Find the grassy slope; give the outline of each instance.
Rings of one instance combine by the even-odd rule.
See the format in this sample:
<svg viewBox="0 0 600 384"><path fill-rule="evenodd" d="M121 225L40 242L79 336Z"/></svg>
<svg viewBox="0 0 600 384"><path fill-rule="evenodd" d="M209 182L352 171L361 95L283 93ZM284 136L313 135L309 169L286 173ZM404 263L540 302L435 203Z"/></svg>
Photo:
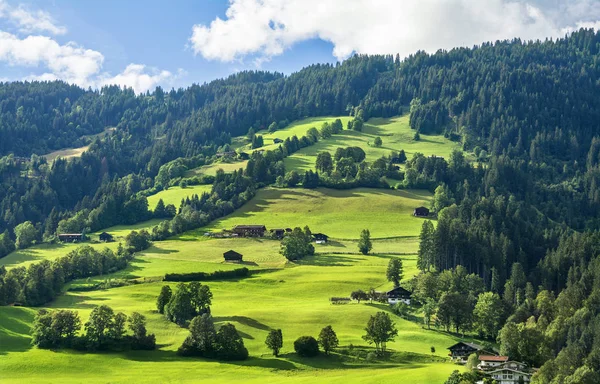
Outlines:
<svg viewBox="0 0 600 384"><path fill-rule="evenodd" d="M230 322L236 325L252 357L249 361L238 363L220 363L178 358L174 352L186 336L187 331L167 322L154 311L154 301L163 283L152 283L92 292L68 293L52 303L51 307L77 309L85 322L91 308L100 304L107 304L127 314L137 310L147 316L149 330L156 333L161 349L155 352L129 352L121 354L83 354L68 352L40 351L29 346L27 328L31 321L33 309L0 307L0 343L5 354L0 361L0 369L4 374L3 382L18 382L22 380L68 382L112 382L137 381L143 372L144 382L160 382L168 378L174 382L204 380L214 382L226 382L241 377L252 381L265 380L272 382L307 382L316 379L322 382L337 382L343 380L351 382L393 382L401 378L406 382L441 383L455 367L447 363L431 362L429 348L434 345L438 356L443 356L447 346L454 342L453 337L434 331L423 330L420 325L393 316L399 330L399 337L387 347L393 350L406 352L393 361L369 363L362 359L351 359L338 355L331 358L299 359L293 354L293 340L304 334L316 335L323 326L333 324L342 346L363 345L362 328L370 315L387 307L365 303L333 306L328 303L328 297L346 295L353 289L375 287L386 288L389 284L381 277L388 260L388 256L318 255L273 273L261 274L245 280L208 283L214 294L213 314L218 323ZM271 357L263 343L270 328L282 328L284 336L283 356L278 359ZM181 256L174 253L162 255L177 270L180 263L189 266ZM198 252L196 270L205 268L213 259ZM415 270L415 257L402 257L409 275ZM148 255L144 255L144 262L134 266L140 272L147 268Z"/></svg>
<svg viewBox="0 0 600 384"><path fill-rule="evenodd" d="M354 289L389 288L384 273L390 254L402 254L406 278L416 273L417 237L422 221L410 215L414 207L427 203L431 196L428 192L358 189L349 191L288 189L265 189L241 209L206 228L158 243L138 256L129 268L114 275L90 279L149 277L161 276L168 272L212 271L239 267L222 262L222 252L233 248L244 255L245 265L252 269L277 268L274 272L257 274L246 280L209 283L214 295L213 315L218 323L233 322L241 333L252 358L237 364L178 358L174 352L186 336L188 331L166 321L154 311L156 298L162 284L153 282L101 291L66 293L50 305L54 308L78 309L84 323L93 307L104 303L128 314L136 310L147 316L149 331L156 333L160 350L151 352L129 352L118 354L82 354L69 351L42 351L29 346L29 329L34 313L34 309L0 307L0 370L3 382L166 382L229 382L243 378L244 382L272 382L299 383L306 382L355 383L371 382L442 383L452 370L463 368L439 361L456 338L440 332L424 330L419 324L392 316L399 330L399 337L387 347L400 352L393 361L375 362L335 355L329 358L299 359L293 353L293 340L302 335L316 335L323 326L332 324L337 333L342 347L365 344L361 337L366 320L378 310L387 310L387 306L366 304L330 305L327 298L334 296L346 296ZM426 137L420 142L412 144L406 117L387 120L371 119L363 133L347 132L297 152L285 161L288 168L308 169L314 167L314 155L322 150L334 150L339 146L359 145L365 149L369 161L393 150L404 149L409 156L415 151L447 157L454 145L438 137ZM287 263L278 253L278 241L251 239L207 239L201 234L208 229L228 228L239 223L264 224L271 228L309 225L314 232L322 232L337 238L325 246L317 245L317 255L297 263ZM16 252L1 260L0 264L28 263L41 258L57 258L78 245L37 246L25 251ZM320 127L324 119L306 119L272 135L265 134L265 144L269 145L275 137L301 136L312 126ZM284 336L283 356L278 359L271 357L263 343L267 333L271 328L282 328ZM356 239L362 228L369 228L374 238L374 256L356 255ZM107 228L108 232L120 237L132 230L151 227L158 222L153 220L133 226ZM244 165L238 163L213 165L190 172L213 174L220 167L230 171ZM165 199L179 200L192 189L182 190L176 187L162 193ZM377 134L383 138L383 148L372 148L367 145ZM436 347L436 358L431 359L430 346Z"/></svg>
<svg viewBox="0 0 600 384"><path fill-rule="evenodd" d="M75 157L80 157L90 147L87 145L82 147L76 148L68 148L62 149L43 155L49 163L52 163L53 160L59 157L67 159ZM102 137L106 135L110 132L115 130L117 128L111 127L107 127L103 132L93 135L87 135L82 137L92 140L97 137Z"/></svg>
<svg viewBox="0 0 600 384"><path fill-rule="evenodd" d="M232 214L211 224L210 229L230 229L237 224L263 224L270 228L284 228L308 225L313 232L322 232L332 237L344 239L358 239L361 229L368 228L373 238L405 236L417 236L420 232L422 220L411 215L414 208L428 203L431 196L429 192L423 191L386 190L361 188L350 190L335 190L320 188L315 190L299 189L282 189L268 188L259 191L254 199Z"/></svg>
<svg viewBox="0 0 600 384"><path fill-rule="evenodd" d="M121 225L108 228L100 232L106 231L114 236L115 241L110 243L98 243L98 237L99 233L91 233L87 236L94 242L74 243L40 244L26 249L14 251L5 257L0 259L0 266L5 266L8 268L19 265L26 266L31 263L45 259L53 260L66 254L82 245L89 245L96 249L102 249L106 247L116 250L120 241L124 241L124 237L133 230L150 229L162 221L158 219L153 219L144 222L132 225Z"/></svg>
<svg viewBox="0 0 600 384"><path fill-rule="evenodd" d="M358 146L364 150L367 156L367 161L373 161L382 156L387 156L393 151L404 150L410 159L414 153L420 152L427 156L434 155L448 158L453 149L460 148L458 144L450 141L442 136L428 135L421 135L421 140L413 141L414 132L409 126L409 115L390 118L372 118L366 123L362 132L358 132L345 130L341 133L320 141L314 145L300 150L284 160L287 170L295 169L301 171L314 169L317 153L327 150L333 154L338 147ZM383 145L379 148L371 145L377 136L382 137Z"/></svg>
<svg viewBox="0 0 600 384"><path fill-rule="evenodd" d="M193 169L186 172L186 177L190 177L204 175L209 175L214 176L219 169L223 169L225 172L230 173L234 171L241 169L239 168L245 169L247 161L241 161L237 162L230 163L224 162L219 162Z"/></svg>
<svg viewBox="0 0 600 384"><path fill-rule="evenodd" d="M189 186L185 188L181 188L178 186L172 187L168 189L147 197L149 206L149 209L153 210L160 199L162 199L165 205L172 204L177 208L181 205L181 200L196 194L200 196L205 192L210 193L213 185L196 185L194 186Z"/></svg>
<svg viewBox="0 0 600 384"><path fill-rule="evenodd" d="M287 170L305 171L314 168L317 154L323 151L328 151L333 154L338 147L358 146L364 150L367 156L367 161L373 161L382 156L387 156L393 151L404 150L410 159L414 153L420 152L427 156L434 155L448 158L453 150L460 148L459 144L451 141L440 135L422 135L419 141L413 141L414 131L409 126L409 115L404 115L391 118L371 118L365 124L362 132L358 132L346 130L328 139L322 140L312 146L302 149L283 160ZM304 119L293 123L283 129L270 134L265 130L258 132L263 135L265 145L260 149L267 150L275 149L280 145L272 143L274 139L278 138L283 140L294 135L301 137L312 127L320 128L324 122L333 122L336 118L340 118L345 128L351 117L342 116L338 117L320 117ZM219 168L227 172L231 172L245 166L246 162L238 162L234 163L216 163L188 171L188 176L203 174L214 175ZM237 150L252 151L245 137L237 137L232 140L232 147ZM378 136L382 138L383 144L380 148L372 146L374 139Z"/></svg>

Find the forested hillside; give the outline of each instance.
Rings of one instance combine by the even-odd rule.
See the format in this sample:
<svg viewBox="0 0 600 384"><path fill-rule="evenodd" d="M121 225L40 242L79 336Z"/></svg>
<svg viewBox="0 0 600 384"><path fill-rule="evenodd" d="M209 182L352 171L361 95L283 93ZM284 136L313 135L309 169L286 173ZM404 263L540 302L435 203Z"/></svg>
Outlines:
<svg viewBox="0 0 600 384"><path fill-rule="evenodd" d="M450 159L416 157L408 161L403 176L405 187L425 187L436 191L437 228L424 235L430 246L422 252L421 268L443 270L461 265L482 278L487 288L504 296L513 316L508 321L536 334L534 364L545 363L539 379L543 382L576 374L594 383L600 369L597 353L600 340L600 306L596 305L600 289L598 248L595 242L600 222L600 33L583 29L561 40L540 42L506 41L430 54L420 52L404 60L390 56L357 56L337 65L314 65L290 76L263 72L242 72L222 80L168 92L160 89L141 95L114 87L88 91L62 83L0 83L0 206L0 230L11 230L22 222L32 221L38 236L54 234L61 219L94 213L98 227L147 219L147 203L136 192L160 186L154 179L163 165L180 157L201 165L231 142L231 138L278 123L313 116L351 114L359 124L371 117L390 117L410 110L410 126L420 134L441 133L478 155L479 164L468 163L458 151ZM82 158L49 163L37 156L52 150L84 144L83 136L101 132L108 126L117 130L103 138L96 138ZM282 172L273 164L288 154L287 147L275 160L255 158L251 161L264 162L274 171L265 177L254 176L250 189L273 182ZM550 311L541 311L533 301L542 291L557 297ZM532 291L514 273L521 268ZM569 361L553 358L569 354ZM14 234L6 231L2 243Z"/></svg>

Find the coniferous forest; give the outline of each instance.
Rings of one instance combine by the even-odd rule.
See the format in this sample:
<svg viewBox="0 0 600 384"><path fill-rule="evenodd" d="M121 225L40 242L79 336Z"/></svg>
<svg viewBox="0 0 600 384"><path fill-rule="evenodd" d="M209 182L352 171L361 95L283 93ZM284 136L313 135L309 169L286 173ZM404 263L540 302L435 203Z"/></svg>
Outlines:
<svg viewBox="0 0 600 384"><path fill-rule="evenodd" d="M141 94L114 86L87 90L60 82L0 82L0 257L31 242L51 239L58 231L98 230L119 224L133 224L153 217L167 220L152 232L154 241L194 228L233 211L251 198L256 190L285 175L282 159L312 141L305 136L295 144L285 144L278 151L252 154L246 169L229 174L217 173L210 196L202 195L177 207L151 212L142 191L162 189L177 172L177 163L203 164L230 145L233 137L264 129L274 122L295 121L306 117L352 115L358 121L410 113L410 127L420 134L442 134L476 155L479 161L469 161L457 150L448 159L420 156L409 158L401 175L405 188L424 188L434 192L434 209L438 218L437 227L423 225L418 268L427 271L478 276L483 287L465 291L466 295L490 291L502 299L504 317L487 335L501 338L502 347L540 367L537 383L564 382L600 382L600 33L583 29L562 39L532 42L516 39L428 54L421 51L405 59L390 55L374 56L358 55L335 65L313 65L291 75L263 72L241 72L224 79L170 91L156 88L154 92ZM54 150L90 145L80 158L49 162L40 156ZM304 176L305 188L327 182L311 171ZM5 276L20 278L1 269L0 290L5 295ZM527 345L509 346L508 339L524 339ZM440 299L435 292L423 292L422 299ZM109 128L116 128L105 135L92 137ZM415 278L415 291L423 282ZM46 298L30 298L37 304ZM475 310L474 300L465 304Z"/></svg>

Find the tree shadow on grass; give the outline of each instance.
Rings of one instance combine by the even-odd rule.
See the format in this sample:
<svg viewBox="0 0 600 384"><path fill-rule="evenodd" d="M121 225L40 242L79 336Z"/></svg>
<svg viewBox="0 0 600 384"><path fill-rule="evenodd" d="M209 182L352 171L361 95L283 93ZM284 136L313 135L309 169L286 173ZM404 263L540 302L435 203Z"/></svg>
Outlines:
<svg viewBox="0 0 600 384"><path fill-rule="evenodd" d="M142 253L145 254L149 253L162 254L168 254L181 252L179 250L175 250L159 248L155 246L151 246L151 247L147 249Z"/></svg>
<svg viewBox="0 0 600 384"><path fill-rule="evenodd" d="M240 361L222 361L213 359L209 359L197 357L184 357L177 355L176 351L168 350L156 350L152 351L127 351L122 353L123 357L129 360L141 362L176 362L195 364L199 362L211 362L241 366L263 368L281 370L292 370L298 368L291 362L276 358L265 359L256 357L251 357L246 360Z"/></svg>
<svg viewBox="0 0 600 384"><path fill-rule="evenodd" d="M31 329L30 325L33 321L35 313L19 307L7 307L2 309L0 316L0 355L10 352L25 352L31 348L31 339L29 336Z"/></svg>
<svg viewBox="0 0 600 384"><path fill-rule="evenodd" d="M322 266L353 266L357 261L353 258L337 255L317 255L298 260L294 262L299 265Z"/></svg>
<svg viewBox="0 0 600 384"><path fill-rule="evenodd" d="M73 294L67 295L62 295L60 303L60 307L76 307L76 309L92 309L102 304L100 302L109 300L108 298L100 297L93 297L81 295L80 292L70 292Z"/></svg>
<svg viewBox="0 0 600 384"><path fill-rule="evenodd" d="M390 359L389 355L382 358L376 358L372 360L368 360L363 357L349 355L336 352L331 352L328 356L321 352L317 357L301 357L295 353L286 353L288 354L279 355L294 363L309 366L318 369L387 369L400 368L417 368L424 367L424 364L415 361L394 359ZM361 351L365 356L373 348L361 347L365 351Z"/></svg>
<svg viewBox="0 0 600 384"><path fill-rule="evenodd" d="M378 303L372 302L374 303L366 303L366 305L370 306L389 313L397 316L403 319L404 320L408 321L422 325L422 319L417 316L413 314L409 313L403 316L399 316L395 314L392 310L390 304Z"/></svg>
<svg viewBox="0 0 600 384"><path fill-rule="evenodd" d="M229 316L227 317L214 317L213 319L215 323L224 322L235 322L254 328L261 330L269 331L273 329L267 325L256 320L245 316ZM253 337L248 337L251 338Z"/></svg>

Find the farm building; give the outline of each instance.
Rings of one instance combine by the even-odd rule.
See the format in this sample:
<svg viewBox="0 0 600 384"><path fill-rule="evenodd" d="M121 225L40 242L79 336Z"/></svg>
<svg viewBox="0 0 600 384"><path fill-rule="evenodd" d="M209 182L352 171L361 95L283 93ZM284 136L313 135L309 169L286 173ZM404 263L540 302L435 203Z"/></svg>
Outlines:
<svg viewBox="0 0 600 384"><path fill-rule="evenodd" d="M404 304L411 305L411 292L407 290L402 287L397 287L385 293L389 304L395 304L401 302L406 303Z"/></svg>
<svg viewBox="0 0 600 384"><path fill-rule="evenodd" d="M244 160L248 160L250 157L250 155L248 153L244 152L240 152L238 155L240 159Z"/></svg>
<svg viewBox="0 0 600 384"><path fill-rule="evenodd" d="M273 140L274 144L279 144L284 142L282 139L276 138Z"/></svg>
<svg viewBox="0 0 600 384"><path fill-rule="evenodd" d="M426 217L428 216L430 211L429 210L428 208L424 207L421 206L414 209L414 211L413 216L418 217Z"/></svg>
<svg viewBox="0 0 600 384"><path fill-rule="evenodd" d="M328 241L328 236L324 234L320 233L315 233L313 234L312 235L313 239L319 244L327 243Z"/></svg>
<svg viewBox="0 0 600 384"><path fill-rule="evenodd" d="M234 227L232 231L239 236L244 237L263 237L266 231L266 227L263 225L239 225Z"/></svg>
<svg viewBox="0 0 600 384"><path fill-rule="evenodd" d="M231 250L224 252L223 257L224 255L224 260L228 262L241 262L243 258L243 255L235 251Z"/></svg>
<svg viewBox="0 0 600 384"><path fill-rule="evenodd" d="M464 342L461 341L447 348L451 351L449 355L453 361L456 361L462 363L466 363L468 356L473 353L486 352L483 346L474 343Z"/></svg>
<svg viewBox="0 0 600 384"><path fill-rule="evenodd" d="M106 232L104 232L99 235L99 240L102 241L107 242L111 242L114 240L112 235Z"/></svg>
<svg viewBox="0 0 600 384"><path fill-rule="evenodd" d="M283 238L285 233L285 229L272 229L268 232L270 232L272 236L273 237L280 239Z"/></svg>
<svg viewBox="0 0 600 384"><path fill-rule="evenodd" d="M479 357L479 362L477 368L481 370L486 370L495 369L499 367L508 361L508 356L481 355Z"/></svg>
<svg viewBox="0 0 600 384"><path fill-rule="evenodd" d="M86 236L82 233L74 233L72 234L58 234L58 237L61 242L75 242L84 241Z"/></svg>

